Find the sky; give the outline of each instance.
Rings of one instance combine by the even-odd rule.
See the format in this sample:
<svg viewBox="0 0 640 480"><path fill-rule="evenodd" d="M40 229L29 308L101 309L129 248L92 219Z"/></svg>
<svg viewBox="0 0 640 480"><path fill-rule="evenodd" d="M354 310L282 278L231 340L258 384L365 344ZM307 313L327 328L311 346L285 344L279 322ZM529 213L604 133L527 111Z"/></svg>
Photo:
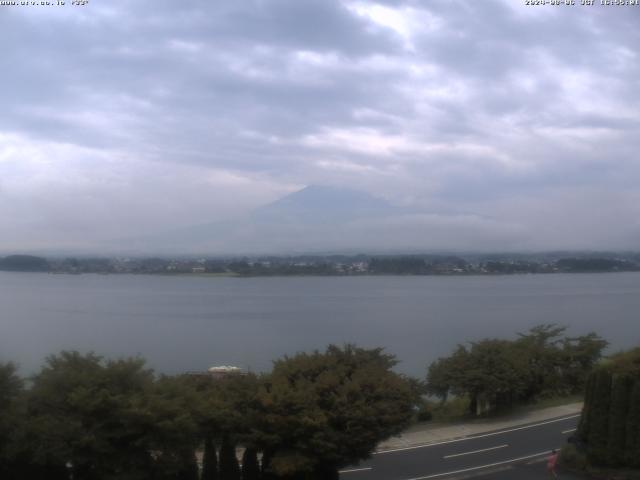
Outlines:
<svg viewBox="0 0 640 480"><path fill-rule="evenodd" d="M640 239L640 57L640 6L579 6L525 5L524 0L337 1L331 0L247 0L239 1L91 0L85 6L0 5L0 31L4 46L0 58L0 253L71 249L100 250L111 239L135 237L198 224L243 219L249 212L309 185L359 190L416 213L389 218L364 230L365 238L378 237L387 247L474 250L637 249ZM212 253L233 249L222 241L212 247ZM323 249L322 240L300 248Z"/></svg>

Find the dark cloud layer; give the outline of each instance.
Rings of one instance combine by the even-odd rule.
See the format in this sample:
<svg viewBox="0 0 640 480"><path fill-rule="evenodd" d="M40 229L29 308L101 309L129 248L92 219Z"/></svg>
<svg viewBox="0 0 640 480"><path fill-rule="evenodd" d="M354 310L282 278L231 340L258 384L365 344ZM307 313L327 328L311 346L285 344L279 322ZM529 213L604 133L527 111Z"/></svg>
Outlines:
<svg viewBox="0 0 640 480"><path fill-rule="evenodd" d="M357 188L437 215L438 234L424 241L425 248L445 248L449 226L457 248L634 248L640 238L637 180L639 176L640 78L640 7L527 6L518 1L388 1L270 0L195 2L93 0L87 7L0 6L0 29L3 39L0 133L0 228L4 233L0 250L99 245L104 239L233 217L310 183ZM429 231L435 217L427 215L405 228L401 245L408 246L414 231Z"/></svg>

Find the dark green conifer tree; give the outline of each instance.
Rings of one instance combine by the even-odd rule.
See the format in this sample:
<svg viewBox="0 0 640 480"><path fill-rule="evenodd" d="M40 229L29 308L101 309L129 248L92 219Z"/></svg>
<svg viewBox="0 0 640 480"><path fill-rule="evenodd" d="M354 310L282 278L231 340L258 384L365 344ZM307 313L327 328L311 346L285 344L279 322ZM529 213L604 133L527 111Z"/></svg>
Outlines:
<svg viewBox="0 0 640 480"><path fill-rule="evenodd" d="M260 469L257 456L257 451L253 448L246 448L243 454L242 463L242 480L260 480Z"/></svg>
<svg viewBox="0 0 640 480"><path fill-rule="evenodd" d="M277 477L272 473L270 468L271 466L271 462L273 455L272 451L267 450L263 452L261 463L261 476L262 480L275 480Z"/></svg>
<svg viewBox="0 0 640 480"><path fill-rule="evenodd" d="M577 431L577 436L585 443L588 439L589 431L592 418L592 406L595 387L595 374L590 374L587 380L585 390L585 397L584 404Z"/></svg>
<svg viewBox="0 0 640 480"><path fill-rule="evenodd" d="M606 465L608 462L608 444L609 422L611 398L612 374L603 368L595 372L594 390L591 408L589 432L587 436L588 452L590 458L597 464Z"/></svg>
<svg viewBox="0 0 640 480"><path fill-rule="evenodd" d="M613 377L612 384L611 402L609 419L608 448L608 462L612 465L619 466L624 464L626 436L626 428L632 382L630 378L626 375L617 375Z"/></svg>
<svg viewBox="0 0 640 480"><path fill-rule="evenodd" d="M199 480L199 475L196 457L194 452L190 451L184 451L181 464L182 463L180 471L177 476L179 480Z"/></svg>
<svg viewBox="0 0 640 480"><path fill-rule="evenodd" d="M625 448L625 460L628 466L640 467L640 379L636 379L631 390L629 405L629 411L627 417L627 422Z"/></svg>
<svg viewBox="0 0 640 480"><path fill-rule="evenodd" d="M235 446L231 443L229 439L223 439L220 450L219 467L219 476L220 480L241 480L241 474L240 469L236 455Z"/></svg>
<svg viewBox="0 0 640 480"><path fill-rule="evenodd" d="M218 480L218 464L216 450L215 445L211 437L207 436L205 440L204 449L203 463L202 480Z"/></svg>

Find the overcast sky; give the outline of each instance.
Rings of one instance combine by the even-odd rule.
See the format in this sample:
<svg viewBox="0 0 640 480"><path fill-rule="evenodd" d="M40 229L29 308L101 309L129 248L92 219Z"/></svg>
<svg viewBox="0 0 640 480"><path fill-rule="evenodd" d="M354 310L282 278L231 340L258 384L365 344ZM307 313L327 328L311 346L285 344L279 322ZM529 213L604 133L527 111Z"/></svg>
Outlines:
<svg viewBox="0 0 640 480"><path fill-rule="evenodd" d="M360 189L426 214L397 221L393 228L402 233L402 223L418 222L427 237L424 248L497 249L523 250L561 248L637 248L640 243L640 57L640 6L525 6L523 0L406 1L260 0L225 1L91 0L87 6L0 6L0 31L2 40L0 106L0 252L97 245L104 240L235 217L310 184Z"/></svg>

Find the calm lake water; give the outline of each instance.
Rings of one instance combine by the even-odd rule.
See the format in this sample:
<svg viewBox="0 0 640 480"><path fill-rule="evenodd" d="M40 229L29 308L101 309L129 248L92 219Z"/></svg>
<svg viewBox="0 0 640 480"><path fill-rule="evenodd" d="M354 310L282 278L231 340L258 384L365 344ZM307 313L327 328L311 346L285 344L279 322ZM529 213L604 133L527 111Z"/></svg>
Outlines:
<svg viewBox="0 0 640 480"><path fill-rule="evenodd" d="M595 331L606 338L615 349L640 345L640 273L453 277L353 277L213 278L117 275L81 275L75 276L0 272L0 361L13 360L20 363L23 374L35 371L47 355L63 349L91 350L109 356L143 355L156 370L169 373L207 368L212 365L232 364L258 371L269 369L273 358L303 350L321 349L330 343L354 342L365 347L383 346L401 360L398 371L422 377L429 362L450 352L457 343L489 337L510 338L536 324L553 322L568 326L573 335Z"/></svg>

